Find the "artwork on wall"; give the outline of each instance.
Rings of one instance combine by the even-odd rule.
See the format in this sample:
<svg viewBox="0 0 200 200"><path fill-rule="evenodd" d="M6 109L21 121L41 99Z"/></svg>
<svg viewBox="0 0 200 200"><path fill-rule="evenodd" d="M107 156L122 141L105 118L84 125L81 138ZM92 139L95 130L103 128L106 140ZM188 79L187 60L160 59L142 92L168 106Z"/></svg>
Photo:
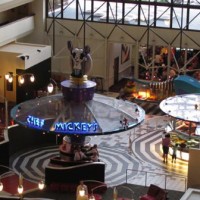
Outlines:
<svg viewBox="0 0 200 200"><path fill-rule="evenodd" d="M121 44L121 64L125 63L125 62L129 61L130 57L130 46L126 44Z"/></svg>

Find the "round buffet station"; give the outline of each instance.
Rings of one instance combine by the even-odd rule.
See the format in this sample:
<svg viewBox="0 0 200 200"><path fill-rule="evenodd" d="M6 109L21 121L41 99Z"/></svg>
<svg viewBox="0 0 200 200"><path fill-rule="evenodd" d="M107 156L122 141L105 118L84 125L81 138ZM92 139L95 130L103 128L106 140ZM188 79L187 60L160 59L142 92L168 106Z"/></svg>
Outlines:
<svg viewBox="0 0 200 200"><path fill-rule="evenodd" d="M113 98L95 93L96 82L89 80L87 75L92 67L92 60L90 54L90 50L89 46L85 46L84 49L77 48L73 48L71 41L68 41L68 48L71 56L72 72L69 79L65 80L60 83L62 93L47 96L23 102L15 106L11 111L11 116L16 123L25 127L49 134L61 135L62 139L62 144L58 147L59 155L52 157L45 168L45 183L53 190L71 190L76 191L77 184L81 180L96 180L94 181L104 183L105 179L105 163L101 162L101 158L95 161L85 155L85 159L84 160L79 151L84 149L89 153L87 146L90 146L90 137L98 135L113 134L119 133L137 126L145 120L145 112L141 107L134 103ZM75 159L75 155L79 154L79 159Z"/></svg>
<svg viewBox="0 0 200 200"><path fill-rule="evenodd" d="M183 95L178 95L171 97L167 98L160 103L160 109L165 113L171 117L171 119L167 126L167 132L169 132L171 137L171 144L172 146L176 144L178 144L177 158L183 159L184 160L188 160L189 156L188 152L189 148L199 148L200 146L200 94L185 94ZM170 149L170 153L172 153L172 149Z"/></svg>
<svg viewBox="0 0 200 200"><path fill-rule="evenodd" d="M65 189L66 191L71 190L72 186L74 192L79 180L95 180L104 183L105 177L105 163L100 161L96 162L85 160L78 161L74 160L75 150L78 148L84 149L90 146L90 138L93 136L109 134L116 134L138 126L145 118L145 112L141 107L134 103L127 101L120 100L110 97L94 93L95 89L96 83L88 80L88 82L84 76L84 81L78 80L68 80L61 82L62 93L52 95L23 102L15 106L11 111L11 115L15 122L22 126L50 134L61 135L63 143L58 147L59 155L51 158L48 164L45 168L45 182L52 191L58 191Z"/></svg>

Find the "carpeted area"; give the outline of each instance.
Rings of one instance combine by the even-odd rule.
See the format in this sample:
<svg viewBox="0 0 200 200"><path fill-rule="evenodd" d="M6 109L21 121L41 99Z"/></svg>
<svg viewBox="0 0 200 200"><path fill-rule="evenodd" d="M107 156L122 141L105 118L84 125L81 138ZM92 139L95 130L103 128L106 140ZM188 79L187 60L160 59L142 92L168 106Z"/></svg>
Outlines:
<svg viewBox="0 0 200 200"><path fill-rule="evenodd" d="M19 184L19 176L16 174L13 174L9 175L5 177L1 178L1 182L2 182L4 186L3 191L7 193L7 194L14 195L18 194L17 188ZM32 191L38 188L38 185L35 183L26 179L21 179L21 181L23 185L24 191L25 193L28 192Z"/></svg>
<svg viewBox="0 0 200 200"><path fill-rule="evenodd" d="M148 187L141 186L128 184L125 184L117 186L118 196L119 197L132 199L137 200L139 200L139 197L147 193ZM33 197L38 198L36 197L45 198L49 198L59 200L75 200L75 194L67 193L56 193L50 192L43 190L45 191L34 191L29 193L24 196L27 197ZM168 199L173 200L180 200L184 193L182 192L168 190ZM105 200L109 200L113 199L113 188L108 188L106 192L103 194L102 195L102 199Z"/></svg>

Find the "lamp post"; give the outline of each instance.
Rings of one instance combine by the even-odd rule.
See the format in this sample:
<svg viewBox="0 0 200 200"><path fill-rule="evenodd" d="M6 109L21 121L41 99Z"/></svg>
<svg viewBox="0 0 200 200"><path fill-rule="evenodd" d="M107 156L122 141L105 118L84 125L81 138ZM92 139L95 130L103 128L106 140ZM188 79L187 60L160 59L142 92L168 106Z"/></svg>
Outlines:
<svg viewBox="0 0 200 200"><path fill-rule="evenodd" d="M3 168L10 171L4 173L1 175L0 176L0 192L3 191L3 182L2 184L1 180L5 175L5 178L7 174L8 176L8 173L12 172L14 174L18 175L18 185L17 190L21 200L23 199L23 194L24 190L23 183L23 177L21 173L17 174L14 170L8 167L9 166L0 165L0 168ZM43 190L45 186L44 181L42 180L40 180L38 184L38 188L41 190Z"/></svg>
<svg viewBox="0 0 200 200"><path fill-rule="evenodd" d="M50 78L50 83L48 84L48 86L47 86L47 91L48 91L48 93L52 93L54 89L54 85L55 85L55 93L58 93L58 85L57 84L57 82L54 79ZM54 84L54 85L53 84Z"/></svg>
<svg viewBox="0 0 200 200"><path fill-rule="evenodd" d="M19 179L19 183L17 189L18 192L20 196L20 199L23 199L23 190L24 192L23 183L23 178L20 172L19 176L17 173ZM14 170L8 167L9 166L0 165L0 168L3 168L10 171L3 173L4 174L0 176L1 178L1 180L4 176L8 175L8 173L12 172L13 174L17 174L13 171ZM3 184L0 180L0 191L3 191Z"/></svg>

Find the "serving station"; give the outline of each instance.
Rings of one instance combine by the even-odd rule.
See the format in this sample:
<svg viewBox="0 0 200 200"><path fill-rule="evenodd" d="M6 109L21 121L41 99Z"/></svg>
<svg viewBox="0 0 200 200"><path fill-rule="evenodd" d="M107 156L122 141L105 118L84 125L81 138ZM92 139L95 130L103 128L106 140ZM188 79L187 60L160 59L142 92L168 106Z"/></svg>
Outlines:
<svg viewBox="0 0 200 200"><path fill-rule="evenodd" d="M171 97L167 98L160 103L160 109L165 113L171 117L171 119L168 125L167 131L170 132L171 138L171 143L172 147L176 144L178 144L178 148L177 157L184 160L188 160L189 156L188 152L190 148L199 148L200 146L200 94L185 94L183 95L178 95ZM170 149L170 153L172 153L172 149Z"/></svg>
<svg viewBox="0 0 200 200"><path fill-rule="evenodd" d="M173 79L169 79L165 81L148 81L132 78L131 79L127 81L127 83L123 89L121 91L120 96L131 101L137 100L154 101L158 102L170 96L172 96L174 95L173 84Z"/></svg>

